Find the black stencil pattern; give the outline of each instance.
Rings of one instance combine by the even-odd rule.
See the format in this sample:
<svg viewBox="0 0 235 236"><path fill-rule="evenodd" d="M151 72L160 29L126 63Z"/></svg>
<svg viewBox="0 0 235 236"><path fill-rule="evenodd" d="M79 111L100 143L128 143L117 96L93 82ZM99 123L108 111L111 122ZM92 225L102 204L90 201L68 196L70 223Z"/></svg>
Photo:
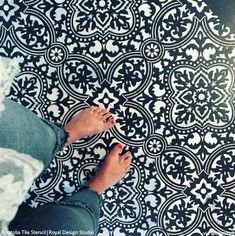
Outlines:
<svg viewBox="0 0 235 236"><path fill-rule="evenodd" d="M48 202L60 200L64 196L78 190L82 184L89 180L100 166L105 155L114 143L123 142L130 149L134 156L131 170L121 182L104 193L104 203L101 213L99 236L191 236L228 235L235 231L235 174L234 85L235 38L227 26L223 24L201 0L55 0L0 0L0 54L11 57L18 57L22 64L22 71L13 83L9 97L17 101L44 118L64 124L77 112L92 105L102 106L111 110L117 119L117 126L108 131L96 136L83 139L65 148L56 155L48 169L33 184L25 200L31 207L37 207Z"/></svg>

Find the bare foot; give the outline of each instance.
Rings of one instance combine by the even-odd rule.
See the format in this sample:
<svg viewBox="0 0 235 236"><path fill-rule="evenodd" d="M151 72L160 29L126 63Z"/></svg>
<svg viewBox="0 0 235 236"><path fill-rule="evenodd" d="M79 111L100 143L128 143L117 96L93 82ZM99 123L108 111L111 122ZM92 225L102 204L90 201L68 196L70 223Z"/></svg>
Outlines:
<svg viewBox="0 0 235 236"><path fill-rule="evenodd" d="M131 154L129 151L123 154L124 155L118 155L122 152L123 148L123 145L119 144L118 143L108 155L105 160L104 163L101 168L96 175L87 185L93 190L99 193L103 193L105 190L114 185L122 179L129 170L131 166L131 162L132 158Z"/></svg>
<svg viewBox="0 0 235 236"><path fill-rule="evenodd" d="M114 126L116 121L112 118L107 121L106 120L113 115L108 110L101 108L92 106L92 107L86 109L75 115L69 123L64 126L65 131L69 133L69 136L66 145L70 144L77 140L78 140L84 137L94 135L104 131Z"/></svg>

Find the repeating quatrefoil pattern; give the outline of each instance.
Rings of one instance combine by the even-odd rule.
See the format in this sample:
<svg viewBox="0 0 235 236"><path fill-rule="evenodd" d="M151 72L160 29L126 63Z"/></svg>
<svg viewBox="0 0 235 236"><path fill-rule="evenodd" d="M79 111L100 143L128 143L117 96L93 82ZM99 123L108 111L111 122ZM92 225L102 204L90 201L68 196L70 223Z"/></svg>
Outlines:
<svg viewBox="0 0 235 236"><path fill-rule="evenodd" d="M82 184L89 180L101 165L104 157L113 144L119 142L123 143L130 149L134 156L131 170L121 182L105 192L100 222L99 236L190 236L229 235L235 231L235 175L234 80L235 40L228 27L221 22L202 0L80 0L1 0L0 5L0 55L19 58L22 70L12 85L9 97L35 112L41 117L64 124L75 114L81 110L92 105L105 107L113 112L118 124L105 133L78 141L57 153L50 166L33 184L25 200L30 207L37 207L48 202L60 200L64 196L78 190Z"/></svg>

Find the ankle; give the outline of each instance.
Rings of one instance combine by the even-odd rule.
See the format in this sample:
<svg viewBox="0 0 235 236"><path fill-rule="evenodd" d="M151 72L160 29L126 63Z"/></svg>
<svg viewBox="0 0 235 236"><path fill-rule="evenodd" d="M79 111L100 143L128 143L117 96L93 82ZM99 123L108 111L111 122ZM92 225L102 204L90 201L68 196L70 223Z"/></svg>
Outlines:
<svg viewBox="0 0 235 236"><path fill-rule="evenodd" d="M89 184L88 187L93 191L99 194L105 193L103 192L106 191L102 188L98 187L95 185Z"/></svg>
<svg viewBox="0 0 235 236"><path fill-rule="evenodd" d="M88 182L87 186L92 190L98 193L99 194L101 194L105 192L106 188L103 186L105 185L101 183L104 182L100 179L96 177L93 179L89 182Z"/></svg>
<svg viewBox="0 0 235 236"><path fill-rule="evenodd" d="M74 142L75 142L75 141L80 139L80 135L76 134L75 135L74 128L72 127L68 124L64 126L64 129L65 131L68 135L67 139L67 143L64 145L68 145Z"/></svg>

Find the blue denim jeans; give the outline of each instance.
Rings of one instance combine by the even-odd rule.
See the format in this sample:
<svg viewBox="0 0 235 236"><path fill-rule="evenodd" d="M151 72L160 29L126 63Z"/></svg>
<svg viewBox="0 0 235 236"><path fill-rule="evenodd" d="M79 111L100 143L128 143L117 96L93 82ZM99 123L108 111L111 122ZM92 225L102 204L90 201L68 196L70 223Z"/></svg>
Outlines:
<svg viewBox="0 0 235 236"><path fill-rule="evenodd" d="M61 202L52 203L33 209L22 202L15 217L9 226L9 230L21 230L21 235L36 235L32 231L36 231L38 235L45 235L49 234L60 235L96 235L98 231L98 227L100 214L101 196L97 193L88 188L84 187L78 192L65 198ZM6 148L10 148L22 153L28 154L37 159L43 162L46 167L49 164L55 152L62 148L66 140L67 135L63 128L48 121L40 119L32 112L15 102L8 99L4 101L5 109L0 116L0 147ZM70 231L70 234L65 233Z"/></svg>
<svg viewBox="0 0 235 236"><path fill-rule="evenodd" d="M95 192L88 188L82 188L79 192L75 193L71 196L69 196L62 200L56 203L50 203L34 209L28 206L24 203L20 206L18 211L13 221L10 223L9 228L10 231L17 231L21 232L21 235L35 235L34 231L39 235L97 235L98 231L98 227L99 221L101 200L100 196ZM27 230L30 234L23 233Z"/></svg>

